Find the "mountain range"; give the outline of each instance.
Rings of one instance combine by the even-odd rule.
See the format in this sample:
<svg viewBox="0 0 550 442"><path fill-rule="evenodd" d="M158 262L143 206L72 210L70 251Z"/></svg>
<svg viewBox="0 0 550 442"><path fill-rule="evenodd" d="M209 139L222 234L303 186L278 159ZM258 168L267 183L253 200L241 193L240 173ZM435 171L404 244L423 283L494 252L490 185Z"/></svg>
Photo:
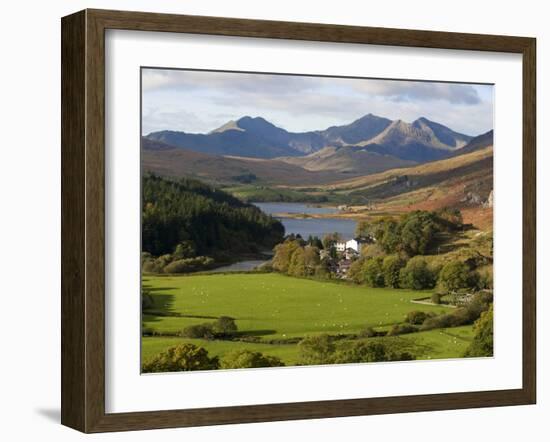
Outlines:
<svg viewBox="0 0 550 442"><path fill-rule="evenodd" d="M360 161L365 162L364 158L393 167L436 160L452 156L454 151L467 145L474 137L459 133L441 124L422 117L410 123L399 120L393 121L370 113L346 125L333 126L323 130L304 132L290 132L278 127L261 117L246 116L234 121L230 121L207 134L198 134L166 130L150 133L144 138L172 146L206 154L239 157L272 159L279 158L286 162L293 163L290 159L311 156L308 162L319 157L326 158L331 155L356 157L361 152Z"/></svg>
<svg viewBox="0 0 550 442"><path fill-rule="evenodd" d="M275 158L271 159L227 156L204 153L170 145L143 137L142 142L142 165L144 171L174 177L188 176L218 184L255 183L255 185L296 186L304 186L328 184L348 180L354 177L366 177L376 173L410 167L420 164L426 164L369 151L367 147L355 146L326 147L309 155ZM463 157L493 145L493 132L490 131L472 139L468 144L450 151L451 157L444 159L452 164L453 157Z"/></svg>

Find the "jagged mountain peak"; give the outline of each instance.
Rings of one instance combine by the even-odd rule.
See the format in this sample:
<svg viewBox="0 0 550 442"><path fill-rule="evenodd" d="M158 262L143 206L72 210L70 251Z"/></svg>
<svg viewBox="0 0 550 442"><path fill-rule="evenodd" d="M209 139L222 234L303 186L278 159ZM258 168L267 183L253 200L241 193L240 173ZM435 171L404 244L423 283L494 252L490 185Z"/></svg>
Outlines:
<svg viewBox="0 0 550 442"><path fill-rule="evenodd" d="M466 145L472 138L422 116L411 123L398 119L393 121L369 112L346 125L332 126L324 130L294 133L281 128L262 117L246 115L236 120L231 120L207 134L188 134L183 132L161 131L149 134L148 138L179 147L210 154L266 158L307 155L329 146L344 146L367 147L373 152L384 155L392 155L404 160L422 162L441 158L450 154L450 152Z"/></svg>

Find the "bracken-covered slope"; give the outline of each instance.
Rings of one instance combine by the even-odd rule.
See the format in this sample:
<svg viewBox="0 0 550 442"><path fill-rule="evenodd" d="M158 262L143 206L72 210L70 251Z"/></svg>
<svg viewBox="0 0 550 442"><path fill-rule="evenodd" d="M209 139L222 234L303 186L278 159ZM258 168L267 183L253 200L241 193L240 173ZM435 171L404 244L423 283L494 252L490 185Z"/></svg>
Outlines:
<svg viewBox="0 0 550 442"><path fill-rule="evenodd" d="M485 137L471 145L474 150L468 153L441 160L406 168L395 169L367 176L354 178L320 187L319 191L329 191L336 194L352 197L358 211L368 213L369 211L394 213L420 209L425 210L436 210L446 207L459 208L465 217L465 221L484 227L492 225L493 183L493 154L492 137Z"/></svg>
<svg viewBox="0 0 550 442"><path fill-rule="evenodd" d="M142 138L142 166L143 172L152 172L163 176L174 177L192 177L206 181L222 184L232 184L250 181L265 184L304 185L321 184L344 179L351 175L335 171L312 171L306 170L299 166L272 159L261 159L237 157L227 157L197 152L168 145L165 143Z"/></svg>

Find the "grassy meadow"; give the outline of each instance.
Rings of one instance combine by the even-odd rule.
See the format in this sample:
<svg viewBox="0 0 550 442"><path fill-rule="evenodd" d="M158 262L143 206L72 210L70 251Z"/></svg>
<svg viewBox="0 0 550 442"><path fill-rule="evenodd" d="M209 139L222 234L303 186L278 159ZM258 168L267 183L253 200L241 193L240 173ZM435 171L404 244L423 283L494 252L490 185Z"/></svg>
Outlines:
<svg viewBox="0 0 550 442"><path fill-rule="evenodd" d="M411 300L424 296L429 296L429 292L359 286L341 282L319 281L291 277L274 273L242 273L238 274L203 274L188 276L169 276L143 275L143 285L151 294L154 305L143 312L143 327L156 336L144 336L142 342L142 357L144 361L166 349L182 342L192 342L208 350L211 356L221 356L236 349L246 349L281 358L287 365L295 364L298 356L297 339L318 334L345 335L339 344L343 346L352 339L345 336L359 333L367 327L372 327L376 330L386 330L393 325L402 323L406 314L414 310L437 313L448 312L450 307L413 304ZM463 326L450 329L440 329L399 336L368 338L389 342L401 351L411 351L420 359L429 359L461 357L473 337L472 326ZM175 336L186 327L215 320L221 316L228 316L235 319L240 340L218 340L190 339Z"/></svg>

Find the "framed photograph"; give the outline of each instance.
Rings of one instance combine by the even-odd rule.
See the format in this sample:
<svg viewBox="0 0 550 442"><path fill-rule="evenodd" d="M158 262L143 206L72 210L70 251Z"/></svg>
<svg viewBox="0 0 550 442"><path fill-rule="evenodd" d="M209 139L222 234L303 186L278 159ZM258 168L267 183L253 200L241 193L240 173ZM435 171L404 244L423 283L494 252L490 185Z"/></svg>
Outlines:
<svg viewBox="0 0 550 442"><path fill-rule="evenodd" d="M84 433L530 404L536 401L535 288L536 275L535 38L96 10L87 10L62 18L62 423Z"/></svg>

